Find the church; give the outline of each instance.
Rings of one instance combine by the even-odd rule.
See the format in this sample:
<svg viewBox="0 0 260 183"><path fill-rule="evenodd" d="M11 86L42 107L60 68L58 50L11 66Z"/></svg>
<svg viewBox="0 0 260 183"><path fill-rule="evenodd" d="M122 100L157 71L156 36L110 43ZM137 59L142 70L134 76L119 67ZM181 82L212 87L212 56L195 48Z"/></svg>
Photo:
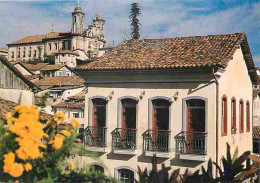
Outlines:
<svg viewBox="0 0 260 183"><path fill-rule="evenodd" d="M104 48L105 43L104 30L104 26L105 22L99 10L87 29L84 28L85 20L84 21L85 14L80 6L79 1L77 6L71 14L72 15L71 26L71 32L56 32L52 31L44 35L40 35L28 36L8 44L8 61L43 61L49 56L55 56L55 64L66 64L67 61L75 62L77 60L85 60L91 57L95 57L100 56L99 50Z"/></svg>

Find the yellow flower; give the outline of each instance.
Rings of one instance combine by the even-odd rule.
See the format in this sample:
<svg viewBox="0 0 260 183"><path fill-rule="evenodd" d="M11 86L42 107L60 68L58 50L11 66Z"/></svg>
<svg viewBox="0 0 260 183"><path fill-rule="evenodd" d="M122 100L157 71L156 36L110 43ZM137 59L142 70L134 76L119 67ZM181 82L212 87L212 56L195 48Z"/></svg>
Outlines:
<svg viewBox="0 0 260 183"><path fill-rule="evenodd" d="M80 127L79 121L74 118L72 118L71 123L72 126L76 127Z"/></svg>
<svg viewBox="0 0 260 183"><path fill-rule="evenodd" d="M13 164L15 160L15 154L12 152L7 153L9 154L4 155L4 164Z"/></svg>
<svg viewBox="0 0 260 183"><path fill-rule="evenodd" d="M66 130L61 130L61 132L59 132L65 136L70 136L70 132L69 132Z"/></svg>
<svg viewBox="0 0 260 183"><path fill-rule="evenodd" d="M60 135L61 134L56 134L54 138L53 144L52 147L57 150L61 148L63 144L64 136Z"/></svg>
<svg viewBox="0 0 260 183"><path fill-rule="evenodd" d="M6 136L10 134L7 132L3 135Z"/></svg>
<svg viewBox="0 0 260 183"><path fill-rule="evenodd" d="M58 124L63 123L64 123L65 119L66 119L64 113L62 112L58 112L54 115L54 119Z"/></svg>
<svg viewBox="0 0 260 183"><path fill-rule="evenodd" d="M21 113L27 110L27 107L24 105L18 105L14 107L15 112L17 112Z"/></svg>
<svg viewBox="0 0 260 183"><path fill-rule="evenodd" d="M31 170L32 170L32 165L30 163L26 163L24 166L24 167L27 172Z"/></svg>
<svg viewBox="0 0 260 183"><path fill-rule="evenodd" d="M11 169L8 173L13 177L20 177L23 173L24 169L22 164L20 163L14 163L11 167Z"/></svg>
<svg viewBox="0 0 260 183"><path fill-rule="evenodd" d="M8 112L6 114L6 120L8 125L11 125L12 123L12 118L11 120L12 116L12 113Z"/></svg>
<svg viewBox="0 0 260 183"><path fill-rule="evenodd" d="M72 172L74 170L74 166L73 162L69 162L69 168Z"/></svg>

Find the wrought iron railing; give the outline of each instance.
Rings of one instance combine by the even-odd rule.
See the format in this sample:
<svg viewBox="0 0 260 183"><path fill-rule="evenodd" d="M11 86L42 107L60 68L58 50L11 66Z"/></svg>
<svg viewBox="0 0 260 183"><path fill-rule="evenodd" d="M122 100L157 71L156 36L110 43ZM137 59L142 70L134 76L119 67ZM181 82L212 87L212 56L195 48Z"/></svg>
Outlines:
<svg viewBox="0 0 260 183"><path fill-rule="evenodd" d="M155 151L168 152L170 149L170 131L168 130L147 130L143 135L143 145L144 151Z"/></svg>
<svg viewBox="0 0 260 183"><path fill-rule="evenodd" d="M111 132L112 138L112 148L115 149L136 149L136 134L137 130L136 129L124 128L117 128Z"/></svg>
<svg viewBox="0 0 260 183"><path fill-rule="evenodd" d="M176 146L176 151L181 154L189 154L206 155L207 153L206 143L207 133L205 132L192 132L182 131L174 137Z"/></svg>
<svg viewBox="0 0 260 183"><path fill-rule="evenodd" d="M95 146L102 147L106 147L106 134L107 128L105 127L97 127L89 126L85 129L84 134L84 144L88 146Z"/></svg>

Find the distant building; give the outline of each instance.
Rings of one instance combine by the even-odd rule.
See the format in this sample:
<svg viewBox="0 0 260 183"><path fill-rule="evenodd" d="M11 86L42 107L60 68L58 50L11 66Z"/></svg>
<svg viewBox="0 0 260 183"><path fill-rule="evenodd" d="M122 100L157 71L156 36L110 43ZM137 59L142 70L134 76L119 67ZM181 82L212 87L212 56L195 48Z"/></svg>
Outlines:
<svg viewBox="0 0 260 183"><path fill-rule="evenodd" d="M41 78L42 77L46 77L61 76L75 76L76 74L75 72L71 70L71 68L66 65L62 64L56 64L54 65L47 65L39 69L40 73Z"/></svg>
<svg viewBox="0 0 260 183"><path fill-rule="evenodd" d="M70 97L75 95L80 92L84 89L84 79L78 76L57 76L53 77L45 77L34 83L41 89L36 95L36 103L39 108L47 113L52 114L55 112L52 108L52 106L64 101L65 101ZM40 98L43 98L41 97L46 97L46 101L42 102Z"/></svg>
<svg viewBox="0 0 260 183"><path fill-rule="evenodd" d="M2 55L6 57L7 59L8 57L8 49L2 48L0 48L0 55Z"/></svg>
<svg viewBox="0 0 260 183"><path fill-rule="evenodd" d="M91 165L95 165L101 168L106 174L113 175L122 181L134 183L137 177L137 165L143 170L146 166L149 170L152 155L156 155L159 161L171 166L175 169L180 168L181 174L188 168L193 172L201 168L201 165L207 166L207 160L211 159L221 167L221 157L226 155L226 143L230 143L233 152L237 146L239 155L246 151L253 151L252 128L253 85L257 84L258 79L245 33L234 33L234 34L182 37L158 39L150 39L128 40L123 42L99 59L86 65L82 65L75 70L85 81L87 87L85 113L87 127L84 138L88 150L99 152L99 159L104 165L90 158L83 158Z"/></svg>
<svg viewBox="0 0 260 183"><path fill-rule="evenodd" d="M8 44L8 61L23 61L44 60L47 56L51 56L55 53L60 53L59 55L66 51L71 52L73 56L77 56L77 59L84 60L88 59L90 57L97 57L99 53L99 49L104 47L105 41L104 30L104 26L105 22L100 12L99 11L86 30L84 27L85 22L84 18L85 14L83 13L79 3L72 13L71 30L70 32L51 32L45 35L41 35L29 36L26 37ZM77 55L78 50L83 50L84 54Z"/></svg>

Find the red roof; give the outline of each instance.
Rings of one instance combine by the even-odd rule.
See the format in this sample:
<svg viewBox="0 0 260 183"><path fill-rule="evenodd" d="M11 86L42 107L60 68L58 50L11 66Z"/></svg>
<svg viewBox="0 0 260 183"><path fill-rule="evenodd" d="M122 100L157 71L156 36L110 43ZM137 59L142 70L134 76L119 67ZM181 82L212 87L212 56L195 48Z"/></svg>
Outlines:
<svg viewBox="0 0 260 183"><path fill-rule="evenodd" d="M39 80L34 83L41 88L45 86L80 86L84 84L84 79L78 76L58 76L54 77L45 77Z"/></svg>

